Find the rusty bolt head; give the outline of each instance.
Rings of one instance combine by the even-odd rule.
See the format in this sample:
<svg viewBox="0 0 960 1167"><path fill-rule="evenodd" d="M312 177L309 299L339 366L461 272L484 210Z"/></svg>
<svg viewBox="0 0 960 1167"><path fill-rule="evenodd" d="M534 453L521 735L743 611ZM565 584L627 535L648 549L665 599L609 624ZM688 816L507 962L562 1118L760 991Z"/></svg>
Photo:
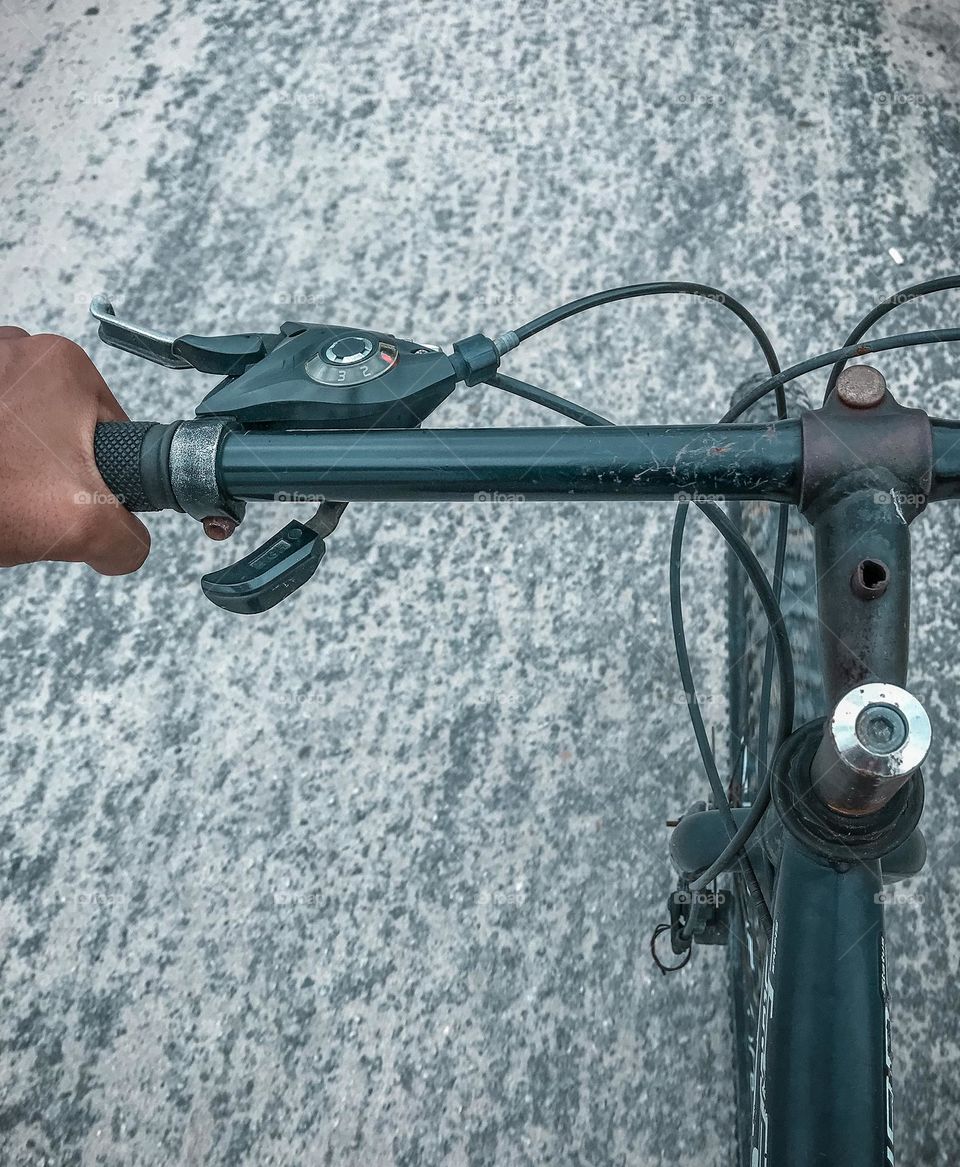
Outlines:
<svg viewBox="0 0 960 1167"><path fill-rule="evenodd" d="M881 373L872 366L862 364L845 367L838 378L836 388L839 399L848 406L860 409L874 407L882 401L886 391L885 381Z"/></svg>
<svg viewBox="0 0 960 1167"><path fill-rule="evenodd" d="M237 524L233 519L218 517L206 517L202 523L205 534L211 539L217 541L222 541L229 538L235 531Z"/></svg>

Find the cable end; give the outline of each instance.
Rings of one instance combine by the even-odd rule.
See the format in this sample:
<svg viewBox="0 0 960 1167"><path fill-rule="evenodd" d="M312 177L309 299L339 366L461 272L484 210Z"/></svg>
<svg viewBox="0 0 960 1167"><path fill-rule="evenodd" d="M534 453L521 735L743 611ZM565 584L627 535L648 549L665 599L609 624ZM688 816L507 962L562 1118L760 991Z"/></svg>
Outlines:
<svg viewBox="0 0 960 1167"><path fill-rule="evenodd" d="M493 342L495 348L498 354L501 358L509 352L519 347L520 339L515 331L508 331L495 338Z"/></svg>

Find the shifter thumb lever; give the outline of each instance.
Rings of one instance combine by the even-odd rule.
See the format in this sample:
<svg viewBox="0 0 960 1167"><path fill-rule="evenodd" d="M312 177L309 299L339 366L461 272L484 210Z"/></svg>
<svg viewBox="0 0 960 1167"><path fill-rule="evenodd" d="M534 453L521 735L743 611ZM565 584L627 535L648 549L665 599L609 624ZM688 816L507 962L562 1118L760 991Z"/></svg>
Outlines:
<svg viewBox="0 0 960 1167"><path fill-rule="evenodd" d="M324 539L335 529L347 503L338 501L323 501L306 524L293 520L249 555L233 564L202 577L201 584L204 594L215 604L229 611L242 614L261 613L273 607L312 577L325 553Z"/></svg>

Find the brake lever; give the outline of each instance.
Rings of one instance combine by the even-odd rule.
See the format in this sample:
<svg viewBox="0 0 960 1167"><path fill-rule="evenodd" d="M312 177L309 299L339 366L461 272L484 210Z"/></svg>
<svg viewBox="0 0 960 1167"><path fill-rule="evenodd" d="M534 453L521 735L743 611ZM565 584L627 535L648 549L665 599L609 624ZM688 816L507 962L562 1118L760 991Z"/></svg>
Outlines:
<svg viewBox="0 0 960 1167"><path fill-rule="evenodd" d="M200 586L208 599L221 608L238 614L254 614L267 611L300 587L313 576L325 553L325 538L335 530L347 503L336 501L324 501L307 523L292 521L254 551L239 561L202 577Z"/></svg>
<svg viewBox="0 0 960 1167"><path fill-rule="evenodd" d="M99 337L108 345L167 367L177 369L193 368L204 373L234 377L265 357L282 339L280 334L251 333L211 337L188 334L174 336L143 328L118 318L110 301L105 295L97 295L91 302L90 313L99 323Z"/></svg>

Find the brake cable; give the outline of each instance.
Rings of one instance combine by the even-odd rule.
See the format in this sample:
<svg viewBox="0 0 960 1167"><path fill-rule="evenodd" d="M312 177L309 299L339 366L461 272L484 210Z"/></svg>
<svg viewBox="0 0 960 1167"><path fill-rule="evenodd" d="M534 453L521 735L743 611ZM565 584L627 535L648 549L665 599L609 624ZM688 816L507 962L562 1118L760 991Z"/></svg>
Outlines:
<svg viewBox="0 0 960 1167"><path fill-rule="evenodd" d="M522 325L503 337L514 337L512 343L506 342L502 351L514 348L525 340L553 325L595 307L627 299L666 294L686 294L718 303L733 312L749 329L757 341L768 363L775 372L778 368L776 355L766 333L755 318L742 303L718 289L698 282L676 281L660 281L629 285L597 292L559 306Z"/></svg>
<svg viewBox="0 0 960 1167"><path fill-rule="evenodd" d="M607 426L615 424L588 409L539 387L501 373L486 379L486 384L525 399L566 416L575 421L588 426Z"/></svg>
<svg viewBox="0 0 960 1167"><path fill-rule="evenodd" d="M886 298L878 304L854 326L844 342L845 347L856 344L879 320L899 306L935 292L960 288L960 275L952 275L924 281L907 287ZM847 360L837 361L831 372L824 395L825 403L834 387Z"/></svg>
<svg viewBox="0 0 960 1167"><path fill-rule="evenodd" d="M779 360L766 332L744 304L720 290L700 282L662 282L623 286L598 292L566 303L499 337L494 344L502 355L544 329L589 309L625 299L664 294L689 294L721 304L735 314L751 330L774 376L780 372ZM714 752L706 736L686 647L680 592L679 563L682 552L682 541L688 503L682 502L677 507L672 545L670 595L675 643L689 711L701 758L714 798L732 840L739 837L728 800L719 777ZM500 375L487 379L487 383L553 409L585 425L611 424L600 416L537 387ZM772 631L768 631L765 643L763 678L758 728L761 770L765 772L766 749L772 681L773 653ZM786 506L780 505L774 565L774 598L778 607L781 593L789 515ZM769 909L749 857L743 850L741 868L746 885L769 929ZM776 395L778 417L787 416L782 383L769 385ZM733 545L722 527L718 528L741 560L743 551L753 554L742 539L740 549ZM766 576L753 555L759 573L766 584ZM729 847L724 852L730 860Z"/></svg>
<svg viewBox="0 0 960 1167"><path fill-rule="evenodd" d="M892 335L867 342L860 342L821 354L789 367L764 381L724 415L720 422L726 423L737 419L752 405L787 382L821 368L859 356L865 356L872 353L930 344L960 341L960 328L945 328Z"/></svg>

